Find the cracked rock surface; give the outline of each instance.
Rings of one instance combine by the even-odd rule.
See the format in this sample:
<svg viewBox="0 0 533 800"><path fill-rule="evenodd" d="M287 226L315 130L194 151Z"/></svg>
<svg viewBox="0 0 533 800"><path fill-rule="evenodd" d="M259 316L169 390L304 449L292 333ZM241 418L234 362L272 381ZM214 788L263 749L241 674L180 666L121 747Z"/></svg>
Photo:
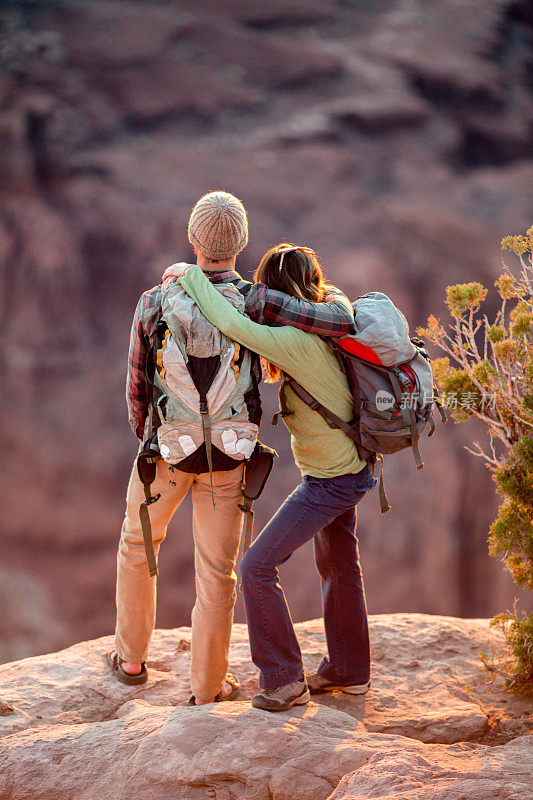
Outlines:
<svg viewBox="0 0 533 800"><path fill-rule="evenodd" d="M426 747L422 753L398 745L383 749L381 753L372 756L365 765L343 778L328 800L361 800L378 797L382 800L426 800L429 796L433 800L497 800L530 800L533 796L533 736L527 735L516 739L506 745L492 748L485 748L478 746L457 745L446 747Z"/></svg>
<svg viewBox="0 0 533 800"><path fill-rule="evenodd" d="M234 625L230 667L239 676L243 688L238 701L195 708L187 707L190 628L155 631L149 664L149 683L129 688L117 682L104 662L104 653L112 647L112 636L81 643L62 651L0 666L0 800L88 800L105 797L113 785L113 797L186 798L301 800L374 797L422 799L432 784L432 798L525 798L531 795L533 736L528 735L532 702L490 690L480 669L479 650L488 643L498 643L499 633L489 630L488 621L414 614L375 615L370 618L373 653L372 692L361 698L338 693L315 696L309 706L274 715L251 708L248 700L257 690L257 672L250 660L246 625ZM307 670L315 667L325 651L322 619L296 625Z"/></svg>

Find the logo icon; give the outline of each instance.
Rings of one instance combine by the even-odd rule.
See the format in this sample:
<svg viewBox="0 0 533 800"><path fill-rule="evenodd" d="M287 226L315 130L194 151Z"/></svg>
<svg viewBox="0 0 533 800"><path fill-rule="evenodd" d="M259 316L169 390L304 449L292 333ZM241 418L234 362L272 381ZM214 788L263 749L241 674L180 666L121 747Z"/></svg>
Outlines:
<svg viewBox="0 0 533 800"><path fill-rule="evenodd" d="M376 407L380 410L386 410L390 408L395 405L395 400L394 396L385 390L378 390L376 394Z"/></svg>

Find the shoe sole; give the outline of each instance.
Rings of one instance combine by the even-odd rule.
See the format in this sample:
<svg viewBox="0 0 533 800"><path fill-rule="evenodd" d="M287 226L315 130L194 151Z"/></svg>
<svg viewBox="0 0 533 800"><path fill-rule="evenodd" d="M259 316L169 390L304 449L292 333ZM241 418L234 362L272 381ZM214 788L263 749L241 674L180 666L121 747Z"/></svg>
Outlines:
<svg viewBox="0 0 533 800"><path fill-rule="evenodd" d="M330 685L310 690L311 694L318 694L330 692L338 690L351 695L359 695L366 694L370 689L370 684L363 685L354 685L350 686Z"/></svg>
<svg viewBox="0 0 533 800"><path fill-rule="evenodd" d="M310 700L310 693L308 689L305 693L294 700L291 704L291 706L294 705L303 705L309 702Z"/></svg>
<svg viewBox="0 0 533 800"><path fill-rule="evenodd" d="M291 701L279 706L275 708L268 708L261 705L257 705L254 703L254 699L252 699L252 703L253 707L263 710L271 712L280 712L288 710L295 705L303 705L307 704L310 700L310 693L308 689L307 691L297 697Z"/></svg>

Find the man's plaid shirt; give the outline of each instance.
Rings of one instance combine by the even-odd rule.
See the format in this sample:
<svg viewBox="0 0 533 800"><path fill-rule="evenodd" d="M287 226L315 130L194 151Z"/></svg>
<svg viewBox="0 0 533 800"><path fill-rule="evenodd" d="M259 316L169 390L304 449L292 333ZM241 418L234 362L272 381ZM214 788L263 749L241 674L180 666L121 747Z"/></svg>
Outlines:
<svg viewBox="0 0 533 800"><path fill-rule="evenodd" d="M258 283L252 285L245 298L245 312L253 321L271 326L289 325L319 335L335 337L345 336L354 332L353 309L347 297L336 287L328 286L324 301L320 303L298 299ZM131 329L126 392L129 421L132 429L138 438L142 439L150 400L150 389L146 375L147 358L150 351L157 323L161 316L161 284L142 294L137 305ZM242 281L241 275L234 271L206 273L212 283Z"/></svg>

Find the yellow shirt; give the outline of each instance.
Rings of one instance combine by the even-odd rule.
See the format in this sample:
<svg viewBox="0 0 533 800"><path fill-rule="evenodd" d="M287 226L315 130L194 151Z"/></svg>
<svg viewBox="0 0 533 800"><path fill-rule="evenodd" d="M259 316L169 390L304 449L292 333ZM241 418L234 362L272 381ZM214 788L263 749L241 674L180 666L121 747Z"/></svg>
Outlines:
<svg viewBox="0 0 533 800"><path fill-rule="evenodd" d="M332 350L320 337L289 326L273 328L257 324L241 314L214 288L199 267L194 265L178 280L211 323L233 340L258 353L295 379L320 403L348 423L353 419L353 401L346 379ZM359 457L354 443L342 430L330 428L322 417L304 403L288 388L286 392L287 408L295 413L283 419L291 435L291 446L296 463L303 475L326 478L359 472L367 463Z"/></svg>

